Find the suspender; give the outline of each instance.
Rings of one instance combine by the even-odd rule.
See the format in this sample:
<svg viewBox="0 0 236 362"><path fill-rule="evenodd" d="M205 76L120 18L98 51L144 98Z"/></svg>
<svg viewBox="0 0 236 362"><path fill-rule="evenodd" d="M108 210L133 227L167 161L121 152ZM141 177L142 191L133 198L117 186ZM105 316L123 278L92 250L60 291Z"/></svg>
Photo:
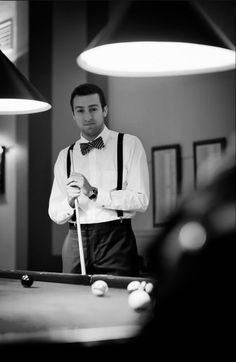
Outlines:
<svg viewBox="0 0 236 362"><path fill-rule="evenodd" d="M121 190L122 188L123 170L123 138L124 134L123 133L119 133L118 135L117 154L117 190ZM117 210L117 213L118 217L122 217L123 215L123 211L121 210Z"/></svg>
<svg viewBox="0 0 236 362"><path fill-rule="evenodd" d="M123 168L123 138L124 134L123 133L119 133L118 135L117 146L117 190L121 190L122 188ZM67 176L69 179L71 168L71 162L70 155L70 151L73 151L73 148L75 144L74 142L68 149L67 156ZM123 211L121 210L117 210L117 215L120 217L124 216L123 215ZM76 222L76 219L75 212L72 218L72 221Z"/></svg>
<svg viewBox="0 0 236 362"><path fill-rule="evenodd" d="M71 165L70 151L73 151L73 148L75 144L74 142L69 148L67 154L67 175L68 179L70 177ZM74 210L74 213L71 219L74 222L76 222L76 214Z"/></svg>
<svg viewBox="0 0 236 362"><path fill-rule="evenodd" d="M73 150L75 143L73 143L69 148L67 154L67 175L68 179L70 177L71 165L70 151L74 151Z"/></svg>

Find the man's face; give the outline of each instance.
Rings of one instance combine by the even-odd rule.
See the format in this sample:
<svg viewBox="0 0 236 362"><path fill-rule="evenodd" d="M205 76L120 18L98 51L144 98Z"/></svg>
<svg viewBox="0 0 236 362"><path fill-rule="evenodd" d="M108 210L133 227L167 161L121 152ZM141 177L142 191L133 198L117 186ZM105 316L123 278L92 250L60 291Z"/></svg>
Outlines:
<svg viewBox="0 0 236 362"><path fill-rule="evenodd" d="M83 136L90 141L96 138L100 134L104 127L104 119L107 114L107 105L102 109L99 96L98 94L90 94L92 95L79 96L75 96L73 103L73 108L74 112L73 117L81 131Z"/></svg>

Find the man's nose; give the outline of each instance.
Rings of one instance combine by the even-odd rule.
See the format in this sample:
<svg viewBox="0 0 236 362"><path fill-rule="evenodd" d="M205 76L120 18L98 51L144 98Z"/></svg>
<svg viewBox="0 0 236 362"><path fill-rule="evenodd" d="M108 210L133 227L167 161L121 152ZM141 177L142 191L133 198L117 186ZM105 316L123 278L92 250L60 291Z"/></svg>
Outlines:
<svg viewBox="0 0 236 362"><path fill-rule="evenodd" d="M92 115L91 112L87 111L85 112L84 113L84 120L88 121L92 119Z"/></svg>

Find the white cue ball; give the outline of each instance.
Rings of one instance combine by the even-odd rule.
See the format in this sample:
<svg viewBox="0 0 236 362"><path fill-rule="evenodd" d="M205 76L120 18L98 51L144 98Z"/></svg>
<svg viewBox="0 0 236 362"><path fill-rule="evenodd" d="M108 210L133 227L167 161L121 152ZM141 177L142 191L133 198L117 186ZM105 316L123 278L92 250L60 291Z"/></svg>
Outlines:
<svg viewBox="0 0 236 362"><path fill-rule="evenodd" d="M143 310L148 309L151 303L151 298L149 294L143 290L141 289L139 289L129 294L128 299L128 303L131 308L135 310Z"/></svg>
<svg viewBox="0 0 236 362"><path fill-rule="evenodd" d="M138 281L133 281L129 283L127 287L127 289L128 293L132 293L134 291L139 289L141 283Z"/></svg>
<svg viewBox="0 0 236 362"><path fill-rule="evenodd" d="M96 280L91 286L92 293L97 296L104 296L108 291L108 286L106 282L102 280Z"/></svg>

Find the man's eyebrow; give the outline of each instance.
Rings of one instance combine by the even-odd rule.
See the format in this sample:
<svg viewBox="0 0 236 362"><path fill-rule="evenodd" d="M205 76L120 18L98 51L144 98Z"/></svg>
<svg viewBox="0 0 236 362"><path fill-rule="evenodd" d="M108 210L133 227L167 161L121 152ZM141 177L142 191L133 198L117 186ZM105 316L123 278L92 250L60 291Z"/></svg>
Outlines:
<svg viewBox="0 0 236 362"><path fill-rule="evenodd" d="M99 104L92 104L87 107L99 107ZM74 107L76 108L84 108L84 106L77 105L77 106Z"/></svg>

